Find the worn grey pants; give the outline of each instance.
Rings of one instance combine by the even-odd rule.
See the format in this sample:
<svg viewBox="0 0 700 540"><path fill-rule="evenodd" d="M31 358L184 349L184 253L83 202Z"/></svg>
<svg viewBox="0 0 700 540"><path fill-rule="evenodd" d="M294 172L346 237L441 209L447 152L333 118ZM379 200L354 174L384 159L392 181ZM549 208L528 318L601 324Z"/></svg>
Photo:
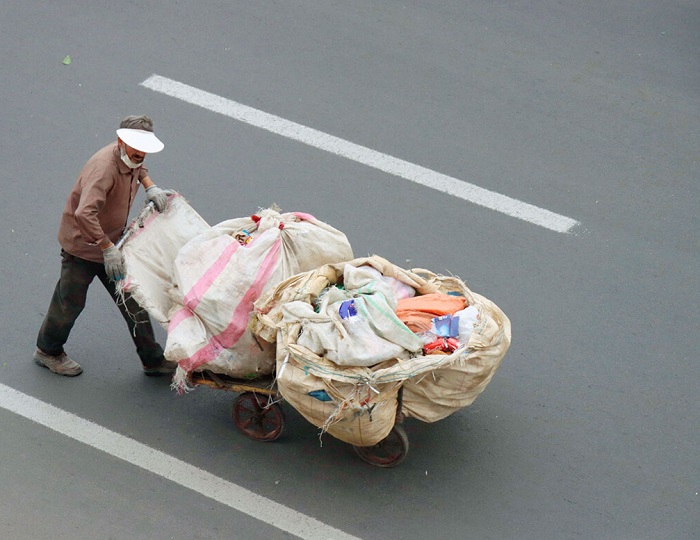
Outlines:
<svg viewBox="0 0 700 540"><path fill-rule="evenodd" d="M138 354L144 367L154 367L164 360L162 348L155 340L152 324L148 315L130 295L126 294L123 302L117 293L115 284L107 276L103 264L85 260L69 254L61 250L62 261L60 277L56 286L47 312L37 338L37 347L45 353L54 356L65 352L63 348L76 321L85 306L89 286L95 277L99 279L113 298L127 324Z"/></svg>

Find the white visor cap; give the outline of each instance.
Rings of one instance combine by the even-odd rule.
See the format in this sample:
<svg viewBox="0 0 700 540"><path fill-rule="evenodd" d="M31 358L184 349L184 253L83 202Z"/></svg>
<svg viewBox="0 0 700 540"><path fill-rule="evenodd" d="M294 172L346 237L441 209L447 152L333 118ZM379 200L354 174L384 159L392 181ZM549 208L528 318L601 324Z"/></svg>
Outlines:
<svg viewBox="0 0 700 540"><path fill-rule="evenodd" d="M116 129L117 136L127 145L139 151L146 153L155 153L159 152L164 148L164 144L157 138L153 132L136 129L122 128L117 130Z"/></svg>

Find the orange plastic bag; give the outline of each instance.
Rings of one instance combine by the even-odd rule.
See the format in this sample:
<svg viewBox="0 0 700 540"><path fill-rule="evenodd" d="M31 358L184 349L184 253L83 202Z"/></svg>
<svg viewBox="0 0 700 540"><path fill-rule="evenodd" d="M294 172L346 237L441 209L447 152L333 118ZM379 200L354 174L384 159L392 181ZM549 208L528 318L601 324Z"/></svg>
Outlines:
<svg viewBox="0 0 700 540"><path fill-rule="evenodd" d="M432 293L399 300L396 314L401 321L410 329L416 333L429 331L431 328L432 319L441 316L451 314L466 308L468 304L466 297L449 295L442 293Z"/></svg>

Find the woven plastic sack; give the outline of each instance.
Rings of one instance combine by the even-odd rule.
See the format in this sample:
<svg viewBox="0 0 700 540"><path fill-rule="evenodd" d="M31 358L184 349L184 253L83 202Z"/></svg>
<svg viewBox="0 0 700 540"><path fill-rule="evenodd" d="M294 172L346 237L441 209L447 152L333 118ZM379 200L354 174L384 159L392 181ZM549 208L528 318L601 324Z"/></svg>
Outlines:
<svg viewBox="0 0 700 540"><path fill-rule="evenodd" d="M131 221L120 243L126 266L126 279L119 282L119 287L124 291L129 292L142 308L166 329L169 323L169 314L175 305L171 292L173 285L173 265L178 252L191 239L210 229L209 225L186 201L182 196L176 194L170 197L166 212L160 213L152 209L144 209L137 218Z"/></svg>
<svg viewBox="0 0 700 540"><path fill-rule="evenodd" d="M426 271L415 272L403 269L380 257L375 256L326 266L288 279L259 299L255 305L255 316L251 322L251 330L268 341L277 340L277 383L281 395L310 422L339 439L357 446L370 446L382 440L389 433L395 422L398 389L403 385L402 413L429 422L436 421L472 402L488 383L510 344L510 323L495 305L474 294L458 278L439 276ZM461 294L480 310L481 319L469 338L469 342L450 355L406 355L371 366L343 366L313 352L299 343L308 319L295 319L287 306L300 301L313 305L326 288L342 279L349 264L356 267L370 266L382 274L411 287L420 295L438 292ZM497 320L491 317L492 312L498 314Z"/></svg>
<svg viewBox="0 0 700 540"><path fill-rule="evenodd" d="M195 237L180 249L173 265L174 297L176 309L171 312L165 356L179 364L173 383L179 389L186 388L187 373L198 370L206 370L239 378L253 378L272 373L275 363L275 349L253 335L247 328L254 301L263 293L291 275L310 270L326 263L352 259L352 248L343 233L307 214L299 213L281 213L270 207L251 217L225 221Z"/></svg>

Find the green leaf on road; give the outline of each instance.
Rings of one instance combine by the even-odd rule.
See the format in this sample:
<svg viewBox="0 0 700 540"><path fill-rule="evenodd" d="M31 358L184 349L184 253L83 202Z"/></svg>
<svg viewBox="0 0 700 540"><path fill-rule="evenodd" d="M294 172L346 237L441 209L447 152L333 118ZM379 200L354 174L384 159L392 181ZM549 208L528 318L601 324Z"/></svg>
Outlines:
<svg viewBox="0 0 700 540"><path fill-rule="evenodd" d="M71 59L70 55L67 55L63 60L63 64L66 65L67 65L71 64L72 59Z"/></svg>

